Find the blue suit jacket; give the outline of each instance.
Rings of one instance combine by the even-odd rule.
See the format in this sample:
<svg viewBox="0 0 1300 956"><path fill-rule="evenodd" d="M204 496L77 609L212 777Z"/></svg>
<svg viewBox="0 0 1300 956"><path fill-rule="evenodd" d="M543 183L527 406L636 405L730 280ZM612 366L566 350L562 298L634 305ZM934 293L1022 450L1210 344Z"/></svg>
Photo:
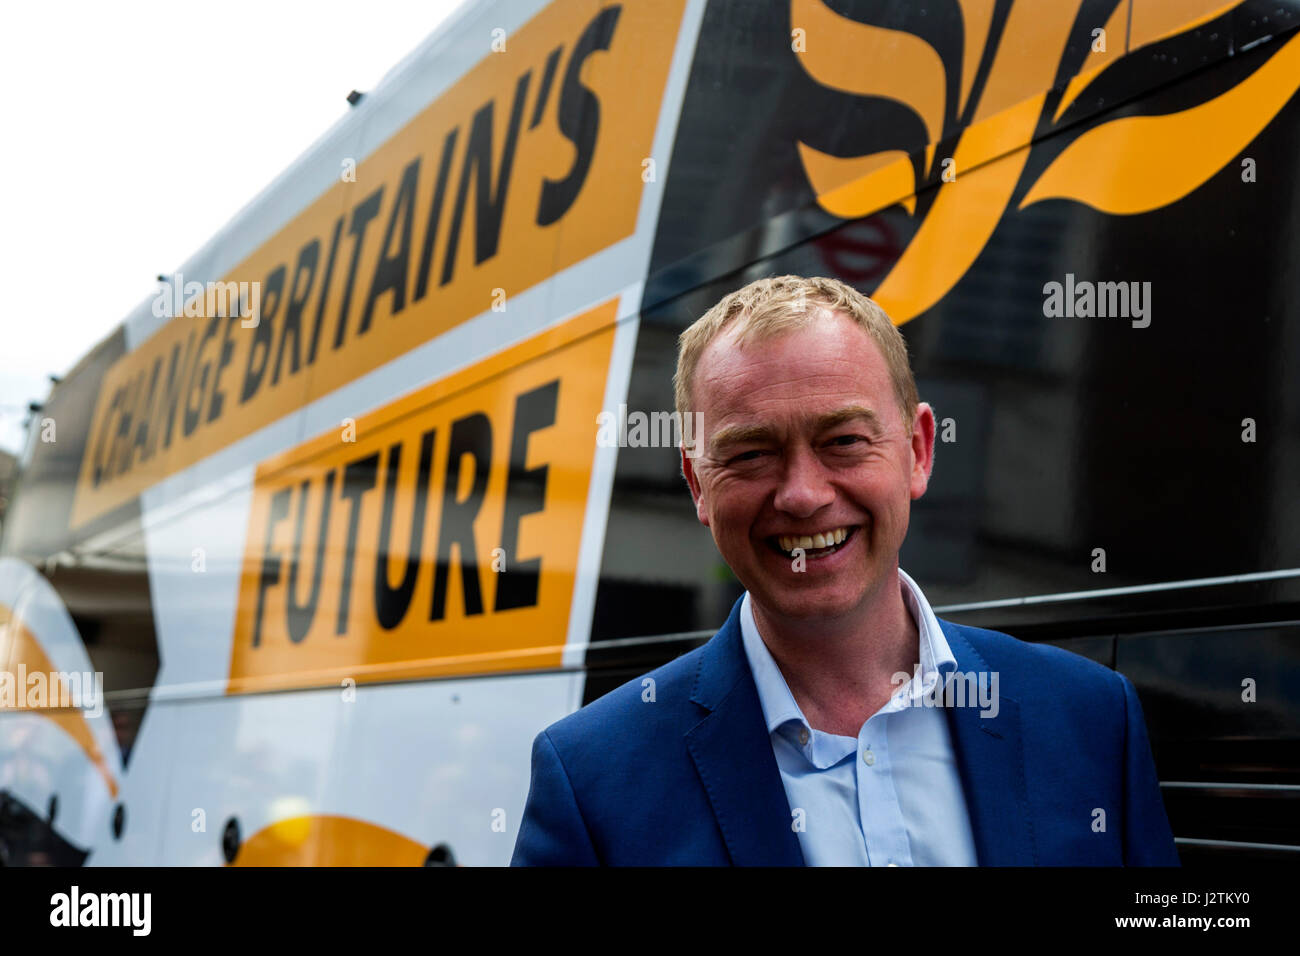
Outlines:
<svg viewBox="0 0 1300 956"><path fill-rule="evenodd" d="M539 733L533 744L531 785L511 865L802 865L804 861L741 638L738 601L726 623L708 643L645 675L654 679L654 702L643 700L643 677L629 682ZM995 717L981 717L978 706L946 708L980 865L1178 865L1179 860L1159 790L1141 708L1132 683L1111 669L1056 647L1025 643L1002 633L939 621L962 672L998 671L1000 709Z"/></svg>

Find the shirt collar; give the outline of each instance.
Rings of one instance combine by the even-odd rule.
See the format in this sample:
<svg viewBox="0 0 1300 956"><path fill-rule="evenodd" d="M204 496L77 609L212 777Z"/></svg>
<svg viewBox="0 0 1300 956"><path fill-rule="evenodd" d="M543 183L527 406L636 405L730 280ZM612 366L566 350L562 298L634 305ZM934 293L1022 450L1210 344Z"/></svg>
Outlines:
<svg viewBox="0 0 1300 956"><path fill-rule="evenodd" d="M908 685L910 695L915 699L931 691L936 684L954 671L957 663L937 618L922 591L912 578L899 567L899 573L904 599L913 618L918 623L920 682L913 680Z"/></svg>
<svg viewBox="0 0 1300 956"><path fill-rule="evenodd" d="M938 682L956 669L956 660L931 607L918 585L899 567L898 574L905 603L918 629L919 682L913 675L896 693L886 708L902 709L904 697L914 700L931 691ZM779 668L758 631L752 610L750 593L745 592L739 614L743 645L756 686L769 735L792 720L811 730Z"/></svg>
<svg viewBox="0 0 1300 956"><path fill-rule="evenodd" d="M742 600L740 623L744 648L757 689L769 735L791 719L807 727L807 723L775 661L758 632L752 610L750 594L747 590Z"/></svg>

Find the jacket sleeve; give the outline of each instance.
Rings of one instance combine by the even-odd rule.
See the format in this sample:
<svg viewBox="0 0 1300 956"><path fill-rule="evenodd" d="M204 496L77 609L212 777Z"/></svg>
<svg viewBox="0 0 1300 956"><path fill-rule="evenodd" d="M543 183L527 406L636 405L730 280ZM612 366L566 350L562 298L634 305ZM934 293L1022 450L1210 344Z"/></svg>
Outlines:
<svg viewBox="0 0 1300 956"><path fill-rule="evenodd" d="M1119 674L1125 694L1126 720L1124 766L1124 859L1127 866L1180 866L1180 861L1162 798L1141 706L1134 687L1127 678Z"/></svg>
<svg viewBox="0 0 1300 956"><path fill-rule="evenodd" d="M581 814L567 772L546 730L534 739L531 762L531 781L523 817L511 861L511 866L598 866L600 862Z"/></svg>

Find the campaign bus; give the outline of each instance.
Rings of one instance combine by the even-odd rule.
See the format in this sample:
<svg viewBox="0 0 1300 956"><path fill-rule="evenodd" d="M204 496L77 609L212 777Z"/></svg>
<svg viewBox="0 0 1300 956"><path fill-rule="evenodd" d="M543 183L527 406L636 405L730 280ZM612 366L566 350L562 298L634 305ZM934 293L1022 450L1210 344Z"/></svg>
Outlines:
<svg viewBox="0 0 1300 956"><path fill-rule="evenodd" d="M1164 799L1183 860L1300 860L1300 195L1300 4L1292 0L498 0L463 5L97 344L34 406L0 548L0 862L11 865L502 865L509 862L529 786L531 741L549 723L709 639L742 590L698 521L683 479L672 391L677 335L724 294L762 275L833 275L874 298L900 327L937 423L936 464L899 560L943 617L1070 649L1124 673L1140 692Z"/></svg>

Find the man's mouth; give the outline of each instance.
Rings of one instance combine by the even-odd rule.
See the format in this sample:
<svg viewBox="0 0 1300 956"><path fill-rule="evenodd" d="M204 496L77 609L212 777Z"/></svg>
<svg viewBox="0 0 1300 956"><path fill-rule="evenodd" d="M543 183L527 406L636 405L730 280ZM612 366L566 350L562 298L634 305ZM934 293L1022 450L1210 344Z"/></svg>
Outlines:
<svg viewBox="0 0 1300 956"><path fill-rule="evenodd" d="M831 554L845 546L857 531L856 527L847 526L833 528L809 535L782 535L772 536L767 539L769 546L786 558L793 558L795 549L801 550L804 555L810 559Z"/></svg>

